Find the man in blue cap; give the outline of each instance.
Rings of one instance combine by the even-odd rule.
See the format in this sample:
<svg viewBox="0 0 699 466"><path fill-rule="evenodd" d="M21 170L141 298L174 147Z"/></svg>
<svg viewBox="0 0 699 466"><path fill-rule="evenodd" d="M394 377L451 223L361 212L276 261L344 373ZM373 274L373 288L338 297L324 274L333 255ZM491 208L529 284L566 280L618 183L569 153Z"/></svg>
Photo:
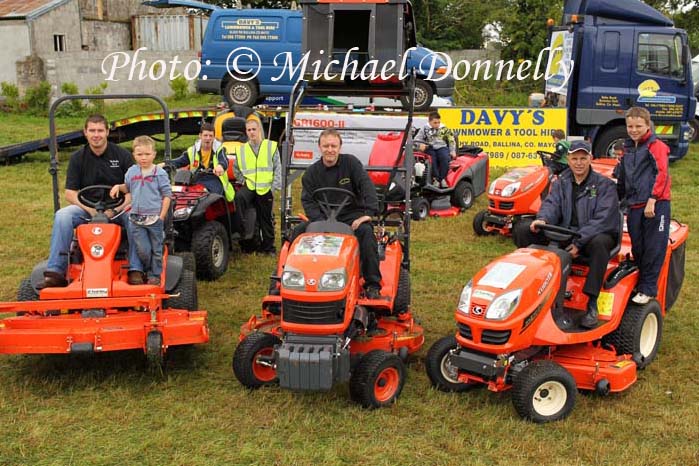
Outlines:
<svg viewBox="0 0 699 466"><path fill-rule="evenodd" d="M514 229L513 238L517 247L525 247L531 243L546 244L547 240L537 226L544 224L552 224L572 229L579 233L580 237L574 239L566 248L573 258L584 255L589 265L589 270L583 289L588 298L587 311L579 324L585 328L595 328L598 320L597 299L601 289L610 253L617 243L620 226L619 204L615 183L591 169L592 156L590 143L586 141L576 141L571 143L568 153L568 165L570 170L562 173L552 185L549 194L542 204L535 220L531 222L519 222Z"/></svg>

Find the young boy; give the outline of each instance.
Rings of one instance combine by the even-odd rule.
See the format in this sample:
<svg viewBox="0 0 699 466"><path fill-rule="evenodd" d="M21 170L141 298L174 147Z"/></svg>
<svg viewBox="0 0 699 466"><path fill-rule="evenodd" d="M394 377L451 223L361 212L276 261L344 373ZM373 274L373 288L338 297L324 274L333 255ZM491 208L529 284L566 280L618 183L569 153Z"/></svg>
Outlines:
<svg viewBox="0 0 699 466"><path fill-rule="evenodd" d="M433 183L435 187L448 188L448 185L445 179L448 173L450 160L456 157L456 143L452 131L446 127L441 125L441 117L439 113L435 111L428 114L428 124L419 130L414 139L419 145L420 150L431 156L433 168L432 173L434 179Z"/></svg>
<svg viewBox="0 0 699 466"><path fill-rule="evenodd" d="M569 141L566 140L566 136L564 131L560 129L555 129L551 134L555 144L555 153L557 157L552 161L554 166L554 173L559 174L568 167L567 155L571 145Z"/></svg>
<svg viewBox="0 0 699 466"><path fill-rule="evenodd" d="M144 284L144 272L147 272L147 285L159 285L162 268L164 222L170 206L172 193L168 175L164 170L153 163L156 155L155 141L146 135L134 138L133 147L133 156L136 164L130 167L126 174L123 184L113 186L109 194L115 198L119 192L131 194L131 207L128 230L129 234L129 262L128 283L133 285Z"/></svg>
<svg viewBox="0 0 699 466"><path fill-rule="evenodd" d="M671 180L668 170L669 156L669 147L655 136L651 130L650 113L645 108L633 107L626 112L626 126L629 137L624 144L624 154L616 168L617 188L620 200L625 199L628 206L627 225L632 244L632 253L636 264L639 268L639 280L636 288L637 294L631 299L635 303L641 305L648 303L657 293L657 280L665 257L669 236Z"/></svg>

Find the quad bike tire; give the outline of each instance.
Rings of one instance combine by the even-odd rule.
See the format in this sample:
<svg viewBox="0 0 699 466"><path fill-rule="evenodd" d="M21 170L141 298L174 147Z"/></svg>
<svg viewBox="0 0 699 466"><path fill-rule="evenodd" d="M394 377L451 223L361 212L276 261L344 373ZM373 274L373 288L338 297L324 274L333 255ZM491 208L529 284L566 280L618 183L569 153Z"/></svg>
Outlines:
<svg viewBox="0 0 699 466"><path fill-rule="evenodd" d="M448 392L462 392L474 387L477 383L466 383L458 381L458 368L449 363L448 357L451 351L459 346L454 335L443 337L435 342L428 351L426 359L426 370L429 378L433 386L441 391Z"/></svg>
<svg viewBox="0 0 699 466"><path fill-rule="evenodd" d="M401 267L399 275L398 287L394 304L394 314L403 314L409 310L411 292L410 277L409 271L405 268Z"/></svg>
<svg viewBox="0 0 699 466"><path fill-rule="evenodd" d="M169 298L163 302L163 308L184 309L190 311L194 311L198 310L198 299L196 281L194 273L190 270L183 268L180 280L171 294L179 294L179 296Z"/></svg>
<svg viewBox="0 0 699 466"><path fill-rule="evenodd" d="M603 342L614 347L618 355L625 354L631 354L639 370L645 369L656 357L661 341L663 325L663 319L659 303L654 299L643 305L628 304L618 328L604 337Z"/></svg>
<svg viewBox="0 0 699 466"><path fill-rule="evenodd" d="M403 362L398 355L379 350L374 350L364 355L351 376L349 385L351 398L365 408L372 409L388 406L394 403L400 394L404 385L407 374Z"/></svg>
<svg viewBox="0 0 699 466"><path fill-rule="evenodd" d="M194 232L192 236L192 244L191 249L194 255L196 264L196 277L203 280L215 280L224 274L227 270L230 251L229 237L225 227L219 221L211 221L206 223Z"/></svg>
<svg viewBox="0 0 699 466"><path fill-rule="evenodd" d="M258 364L256 359L260 356L271 356L274 352L274 346L281 344L280 339L272 334L261 332L248 334L238 345L235 351L232 362L232 367L235 377L239 380L241 384L250 389L255 389L275 383L277 379L276 369L265 365Z"/></svg>
<svg viewBox="0 0 699 466"><path fill-rule="evenodd" d="M413 220L417 221L421 221L429 218L430 204L425 198L417 197L412 200L412 212L411 216Z"/></svg>
<svg viewBox="0 0 699 466"><path fill-rule="evenodd" d="M487 223L486 218L488 214L488 210L482 210L475 215L473 219L473 227L474 233L478 236L485 236L490 234L491 232L486 229L486 225Z"/></svg>
<svg viewBox="0 0 699 466"><path fill-rule="evenodd" d="M577 387L573 376L562 366L550 360L542 360L529 363L515 378L512 390L512 400L517 413L523 418L536 423L542 423L560 420L568 416L574 407L577 393Z"/></svg>
<svg viewBox="0 0 699 466"><path fill-rule="evenodd" d="M457 184L453 192L451 197L451 201L452 205L456 207L464 210L468 209L473 205L474 199L474 192L473 187L470 182L464 180L460 180Z"/></svg>

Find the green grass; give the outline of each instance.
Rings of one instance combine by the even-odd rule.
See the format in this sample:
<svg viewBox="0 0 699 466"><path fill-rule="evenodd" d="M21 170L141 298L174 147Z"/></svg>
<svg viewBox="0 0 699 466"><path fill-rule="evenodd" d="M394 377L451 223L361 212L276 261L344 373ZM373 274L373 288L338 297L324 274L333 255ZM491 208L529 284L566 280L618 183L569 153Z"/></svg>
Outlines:
<svg viewBox="0 0 699 466"><path fill-rule="evenodd" d="M503 237L475 238L471 225L473 215L487 204L483 196L469 212L457 217L413 223L412 264L413 309L426 329L426 344L412 361L403 393L394 407L368 412L351 403L346 385L327 393L295 393L275 388L247 391L233 377L230 365L240 326L258 308L275 261L267 257L235 256L226 275L214 283L199 282L199 302L209 313L211 337L209 344L172 352L172 364L164 379L155 379L144 370L144 357L138 352L102 354L93 357L0 355L0 417L3 427L0 464L55 465L170 464L195 465L244 464L365 464L378 465L427 464L682 465L699 463L699 396L695 364L699 357L699 317L695 301L699 301L699 256L690 235L683 293L666 319L662 345L657 360L639 375L638 381L629 391L604 398L580 394L575 410L566 421L540 426L525 422L517 417L508 393L495 394L482 389L462 394L445 394L431 388L422 361L431 343L454 330L453 312L463 286L480 267L514 247ZM33 265L47 255L52 216L50 180L46 154L32 154L22 163L0 168L0 300L14 300L18 282L28 275ZM674 217L693 226L698 225L699 147L685 159L672 165ZM3 118L2 137L12 136L20 129ZM25 119L24 130L42 131L39 120Z"/></svg>

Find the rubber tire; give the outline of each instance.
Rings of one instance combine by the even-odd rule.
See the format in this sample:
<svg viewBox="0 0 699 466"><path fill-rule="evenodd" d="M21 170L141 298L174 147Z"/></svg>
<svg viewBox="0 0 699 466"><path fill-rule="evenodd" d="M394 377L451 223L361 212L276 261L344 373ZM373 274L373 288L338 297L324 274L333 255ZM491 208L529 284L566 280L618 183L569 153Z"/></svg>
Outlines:
<svg viewBox="0 0 699 466"><path fill-rule="evenodd" d="M431 85L423 79L417 78L415 84L415 94L414 111L417 112L427 111L431 107L434 96L434 91ZM409 100L407 96L400 97L400 101L404 110L409 110Z"/></svg>
<svg viewBox="0 0 699 466"><path fill-rule="evenodd" d="M435 342L428 351L425 363L427 374L433 386L441 391L448 392L462 392L474 387L476 383L466 383L460 382L451 374L445 374L445 370L452 368L458 371L454 366L447 368L443 367L447 363L446 359L450 351L459 346L454 335L443 337Z"/></svg>
<svg viewBox="0 0 699 466"><path fill-rule="evenodd" d="M238 105L248 107L254 106L258 98L258 90L253 80L246 81L242 81L232 78L226 83L223 96L229 106ZM239 96L235 96L236 92L238 92Z"/></svg>
<svg viewBox="0 0 699 466"><path fill-rule="evenodd" d="M403 314L409 310L411 293L410 275L408 270L402 266L400 270L397 291L393 310L394 314Z"/></svg>
<svg viewBox="0 0 699 466"><path fill-rule="evenodd" d="M161 332L156 330L151 330L148 334L146 340L146 350L145 352L148 365L151 372L158 373L163 373L165 366L165 357L163 349L163 336Z"/></svg>
<svg viewBox="0 0 699 466"><path fill-rule="evenodd" d="M427 219L429 216L430 206L429 202L425 199L421 197L417 197L412 200L412 204L411 209L412 211L411 218L416 221L421 221Z"/></svg>
<svg viewBox="0 0 699 466"><path fill-rule="evenodd" d="M629 304L626 308L620 324L618 328L603 338L603 343L613 345L618 355L624 354L639 355L643 357L634 357L639 370L645 369L655 358L659 349L662 336L663 320L659 303L655 300L651 300L646 304L641 306L633 304ZM652 315L655 316L656 331L655 340L652 349L643 351L641 346L644 324L653 325L653 321L647 321Z"/></svg>
<svg viewBox="0 0 699 466"><path fill-rule="evenodd" d="M372 409L388 406L394 403L400 394L404 385L407 374L403 363L398 355L380 350L374 350L364 355L351 375L349 386L351 398L365 408ZM385 381L386 377L390 378L388 383L393 386L386 389L386 393L376 392L384 387L378 386L381 380ZM390 380L392 377L398 380Z"/></svg>
<svg viewBox="0 0 699 466"><path fill-rule="evenodd" d="M198 310L198 300L196 280L194 274L191 270L183 269L180 280L171 294L179 294L179 296L170 298L163 301L163 309L173 308L176 309L184 309L190 311L194 311Z"/></svg>
<svg viewBox="0 0 699 466"><path fill-rule="evenodd" d="M183 270L189 270L193 272L196 277L196 262L195 257L193 253L188 251L184 251L174 254L181 258L183 263Z"/></svg>
<svg viewBox="0 0 699 466"><path fill-rule="evenodd" d="M471 183L465 180L460 180L457 184L453 192L451 197L451 201L452 205L458 208L465 210L470 208L473 204L475 196L474 195L474 191Z"/></svg>
<svg viewBox="0 0 699 466"><path fill-rule="evenodd" d="M30 278L26 278L21 281L18 290L17 297L17 301L39 301L39 295L36 290L32 286Z"/></svg>
<svg viewBox="0 0 699 466"><path fill-rule="evenodd" d="M204 280L215 280L224 274L227 270L230 251L229 237L225 227L219 221L209 221L193 233L192 238L192 251L195 257L197 278Z"/></svg>
<svg viewBox="0 0 699 466"><path fill-rule="evenodd" d="M474 233L478 236L486 236L492 233L484 228L484 224L486 223L485 219L488 214L488 210L482 210L475 215L473 219L473 227Z"/></svg>
<svg viewBox="0 0 699 466"><path fill-rule="evenodd" d="M690 129L689 138L689 142L692 143L699 141L699 120L695 115L695 118L691 119L689 122Z"/></svg>
<svg viewBox="0 0 699 466"><path fill-rule="evenodd" d="M576 383L572 375L560 365L550 360L533 361L519 373L514 381L512 392L512 400L517 413L523 418L538 423L552 422L563 419L568 416L574 407L577 393ZM555 388L564 390L566 396L561 407L557 411L550 413L543 413L538 410L534 403L536 393L551 393L550 388ZM549 389L543 388L545 384L549 384Z"/></svg>
<svg viewBox="0 0 699 466"><path fill-rule="evenodd" d="M625 126L615 126L608 129L596 137L593 149L593 154L595 158L613 158L613 146L618 141L624 141L629 137Z"/></svg>
<svg viewBox="0 0 699 466"><path fill-rule="evenodd" d="M232 367L235 377L239 380L241 384L250 389L256 389L266 385L277 383L276 370L264 367L263 369L270 369L270 373L271 377L265 378L260 378L261 373L255 374L254 359L260 352L264 351L268 352L273 350L275 346L281 344L280 339L272 334L260 332L250 334L239 343L234 353L232 361Z"/></svg>

